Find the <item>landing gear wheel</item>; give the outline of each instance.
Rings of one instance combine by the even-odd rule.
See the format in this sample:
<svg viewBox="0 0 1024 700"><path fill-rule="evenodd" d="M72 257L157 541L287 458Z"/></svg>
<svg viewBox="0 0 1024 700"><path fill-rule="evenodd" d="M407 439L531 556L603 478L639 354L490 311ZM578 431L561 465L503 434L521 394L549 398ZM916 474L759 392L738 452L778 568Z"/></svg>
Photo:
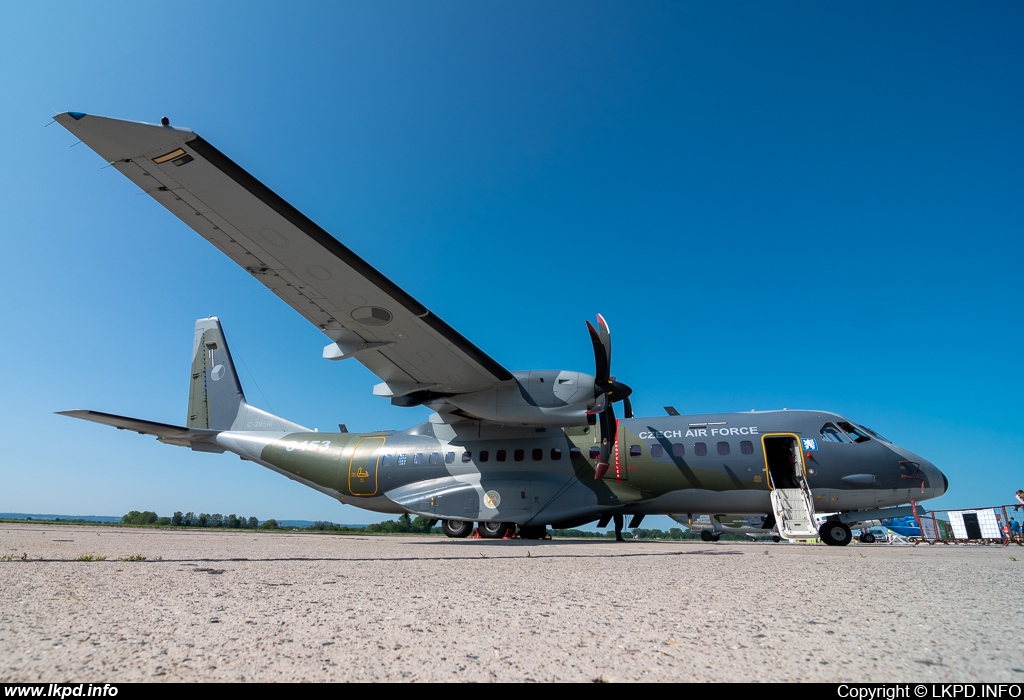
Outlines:
<svg viewBox="0 0 1024 700"><path fill-rule="evenodd" d="M536 540L540 540L545 538L547 534L547 526L519 526L519 535L521 539Z"/></svg>
<svg viewBox="0 0 1024 700"><path fill-rule="evenodd" d="M830 546L846 546L852 541L852 534L850 528L842 522L836 521L823 523L819 529L819 536L824 543Z"/></svg>
<svg viewBox="0 0 1024 700"><path fill-rule="evenodd" d="M701 540L705 542L710 542L713 538L712 534L708 530L703 530L700 534Z"/></svg>
<svg viewBox="0 0 1024 700"><path fill-rule="evenodd" d="M716 542L718 542L720 540L720 536L719 534L715 534L711 536L711 541Z"/></svg>
<svg viewBox="0 0 1024 700"><path fill-rule="evenodd" d="M499 539L506 536L510 529L514 530L515 525L502 522L480 522L478 525L478 532L482 538L493 539Z"/></svg>
<svg viewBox="0 0 1024 700"><path fill-rule="evenodd" d="M780 543L782 538L778 535L774 535L773 537L772 535L772 541L775 543Z"/></svg>
<svg viewBox="0 0 1024 700"><path fill-rule="evenodd" d="M473 527L473 521L444 520L442 523L442 530L447 537L454 538L466 538L472 533Z"/></svg>
<svg viewBox="0 0 1024 700"><path fill-rule="evenodd" d="M860 535L859 540L860 542L870 544L875 542L876 540L875 536L869 532L865 532Z"/></svg>

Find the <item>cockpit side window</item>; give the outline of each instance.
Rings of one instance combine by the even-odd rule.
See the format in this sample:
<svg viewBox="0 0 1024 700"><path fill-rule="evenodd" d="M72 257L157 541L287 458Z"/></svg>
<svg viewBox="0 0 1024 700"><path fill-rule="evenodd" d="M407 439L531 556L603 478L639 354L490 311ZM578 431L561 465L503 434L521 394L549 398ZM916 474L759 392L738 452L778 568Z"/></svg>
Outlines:
<svg viewBox="0 0 1024 700"><path fill-rule="evenodd" d="M820 433L823 439L826 441L838 443L851 443L852 439L832 423L826 423L821 429Z"/></svg>

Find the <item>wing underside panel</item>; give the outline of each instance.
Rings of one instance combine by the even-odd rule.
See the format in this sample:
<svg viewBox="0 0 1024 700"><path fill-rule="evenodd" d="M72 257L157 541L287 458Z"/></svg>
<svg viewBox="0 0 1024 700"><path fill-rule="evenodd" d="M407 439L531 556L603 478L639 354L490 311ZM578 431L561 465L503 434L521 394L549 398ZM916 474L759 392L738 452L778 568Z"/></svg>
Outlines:
<svg viewBox="0 0 1024 700"><path fill-rule="evenodd" d="M464 393L486 389L513 378L510 373L330 235L192 131L94 117L65 114L56 118L143 190L224 253L337 343L336 355L352 355L390 386L444 393Z"/></svg>

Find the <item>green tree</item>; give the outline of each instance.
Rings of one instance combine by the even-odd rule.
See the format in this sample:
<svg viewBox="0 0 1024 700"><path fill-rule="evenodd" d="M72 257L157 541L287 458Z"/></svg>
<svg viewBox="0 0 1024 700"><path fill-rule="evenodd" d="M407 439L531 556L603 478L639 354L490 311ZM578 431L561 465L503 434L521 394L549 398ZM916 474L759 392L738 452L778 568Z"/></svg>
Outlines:
<svg viewBox="0 0 1024 700"><path fill-rule="evenodd" d="M275 519L268 519L259 526L264 529L279 529L280 527L278 521Z"/></svg>
<svg viewBox="0 0 1024 700"><path fill-rule="evenodd" d="M412 532L425 533L429 533L432 529L432 519L422 516L417 516L412 522Z"/></svg>
<svg viewBox="0 0 1024 700"><path fill-rule="evenodd" d="M122 524L143 525L148 525L153 524L157 521L158 517L156 513L152 511L147 511L141 512L133 510L123 516L121 520Z"/></svg>
<svg viewBox="0 0 1024 700"><path fill-rule="evenodd" d="M182 526L184 523L184 516L181 511L175 511L171 519L171 524L175 526Z"/></svg>

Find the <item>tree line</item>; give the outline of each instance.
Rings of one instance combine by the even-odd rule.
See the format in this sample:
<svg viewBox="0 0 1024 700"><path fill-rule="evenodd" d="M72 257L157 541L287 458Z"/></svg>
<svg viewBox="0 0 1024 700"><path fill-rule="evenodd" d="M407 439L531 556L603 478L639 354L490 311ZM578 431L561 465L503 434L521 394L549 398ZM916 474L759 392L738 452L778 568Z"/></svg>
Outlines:
<svg viewBox="0 0 1024 700"><path fill-rule="evenodd" d="M122 516L121 524L139 525L206 528L249 529L271 530L282 528L276 519L269 519L260 523L256 517L240 517L235 515L183 513L177 510L171 517L161 517L152 511L133 511ZM363 526L340 525L329 521L317 521L305 528L289 528L309 531L354 533L359 532L381 534L442 534L442 529L424 516L411 517L403 513L397 520L390 520ZM675 540L699 539L699 533L672 527L668 532L658 529L637 529L626 532L627 536L634 536L638 539ZM580 538L597 538L614 537L614 533L610 527L607 531L593 531L574 529L550 529L552 537ZM743 534L726 533L721 536L724 540L742 540L746 538Z"/></svg>
<svg viewBox="0 0 1024 700"><path fill-rule="evenodd" d="M272 519L266 520L261 524L256 517L240 517L234 514L226 516L218 513L213 514L201 513L197 515L192 512L184 513L177 511L170 517L161 517L152 511L139 511L133 510L121 517L121 524L184 527L250 529L261 528L274 529L279 527L278 521Z"/></svg>

